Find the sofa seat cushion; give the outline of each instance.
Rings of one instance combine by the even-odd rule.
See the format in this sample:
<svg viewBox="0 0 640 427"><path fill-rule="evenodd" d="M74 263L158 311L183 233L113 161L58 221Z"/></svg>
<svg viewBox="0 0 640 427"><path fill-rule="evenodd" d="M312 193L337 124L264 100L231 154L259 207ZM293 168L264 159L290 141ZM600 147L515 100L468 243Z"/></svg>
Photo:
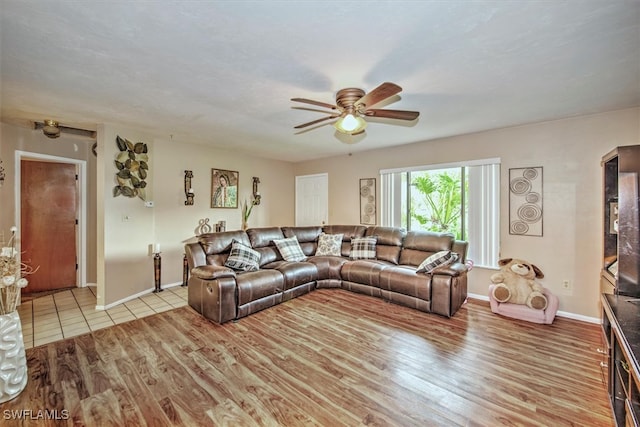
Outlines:
<svg viewBox="0 0 640 427"><path fill-rule="evenodd" d="M347 262L342 266L341 273L342 279L350 282L357 283L369 286L379 287L380 279L380 273L391 265L386 262L374 260L356 260Z"/></svg>
<svg viewBox="0 0 640 427"><path fill-rule="evenodd" d="M342 267L345 263L349 262L347 258L334 256L312 256L307 259L307 261L316 265L318 273L318 280L331 279L340 280L342 279L341 272Z"/></svg>
<svg viewBox="0 0 640 427"><path fill-rule="evenodd" d="M300 285L316 281L318 277L318 270L315 264L308 262L298 262L276 261L278 262L271 263L265 266L265 268L274 269L280 272L283 276L283 290L288 290L296 287Z"/></svg>
<svg viewBox="0 0 640 427"><path fill-rule="evenodd" d="M237 274L236 278L238 295L238 305L242 305L274 294L278 294L282 293L284 285L284 280L283 276L279 271L271 269L260 269L262 270Z"/></svg>
<svg viewBox="0 0 640 427"><path fill-rule="evenodd" d="M380 288L389 291L406 295L424 300L429 301L431 297L431 276L421 273L417 273L415 267L399 266L393 266L384 269L380 274Z"/></svg>

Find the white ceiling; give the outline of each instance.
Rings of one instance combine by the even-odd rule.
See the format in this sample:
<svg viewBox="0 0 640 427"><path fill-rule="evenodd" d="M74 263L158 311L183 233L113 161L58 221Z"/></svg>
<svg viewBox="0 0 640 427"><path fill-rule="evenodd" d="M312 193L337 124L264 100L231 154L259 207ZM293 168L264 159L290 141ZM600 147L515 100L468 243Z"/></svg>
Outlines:
<svg viewBox="0 0 640 427"><path fill-rule="evenodd" d="M63 124L93 128L98 123L119 123L174 141L209 144L271 158L296 161L415 142L464 133L636 106L640 105L640 2L636 0L514 1L164 1L50 1L2 0L0 28L1 113L3 121L57 119ZM369 91L387 80L402 85L401 99L385 108L421 111L416 123L370 120L365 136L350 141L339 138L330 123L297 135L293 126L323 117L322 113L293 109L292 96L332 103L340 88L357 87Z"/></svg>

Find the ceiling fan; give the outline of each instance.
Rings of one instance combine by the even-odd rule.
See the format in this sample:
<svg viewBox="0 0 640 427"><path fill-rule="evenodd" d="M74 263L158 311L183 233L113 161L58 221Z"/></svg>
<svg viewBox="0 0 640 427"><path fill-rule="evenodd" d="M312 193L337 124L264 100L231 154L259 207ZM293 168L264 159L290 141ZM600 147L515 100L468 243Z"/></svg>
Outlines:
<svg viewBox="0 0 640 427"><path fill-rule="evenodd" d="M96 138L96 132L91 130L82 129L69 126L62 125L57 121L49 119L46 119L41 122L33 122L33 129L42 129L45 136L53 139L59 137L61 133L70 134L76 136L83 137L95 140Z"/></svg>
<svg viewBox="0 0 640 427"><path fill-rule="evenodd" d="M357 135L363 133L367 124L363 117L374 117L405 120L414 120L419 116L419 112L413 111L382 109L373 109L372 107L402 91L402 87L386 81L368 93L359 88L347 88L339 90L336 95L336 105L326 103L303 98L291 98L292 101L305 103L331 109L331 112L323 112L330 115L329 116L296 126L295 129L301 129L327 120L338 119L333 125L340 132L351 135Z"/></svg>

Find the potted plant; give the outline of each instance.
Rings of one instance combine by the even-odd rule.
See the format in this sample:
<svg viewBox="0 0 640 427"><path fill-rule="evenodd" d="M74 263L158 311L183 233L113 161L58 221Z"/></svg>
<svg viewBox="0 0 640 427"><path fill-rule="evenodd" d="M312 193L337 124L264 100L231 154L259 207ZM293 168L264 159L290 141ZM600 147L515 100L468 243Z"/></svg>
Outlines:
<svg viewBox="0 0 640 427"><path fill-rule="evenodd" d="M20 290L29 284L25 276L34 272L32 268L20 262L15 246L17 229L15 226L10 228L11 236L7 243L1 241L0 264L0 403L13 399L25 388L27 381L27 366L20 318L16 310L20 294Z"/></svg>

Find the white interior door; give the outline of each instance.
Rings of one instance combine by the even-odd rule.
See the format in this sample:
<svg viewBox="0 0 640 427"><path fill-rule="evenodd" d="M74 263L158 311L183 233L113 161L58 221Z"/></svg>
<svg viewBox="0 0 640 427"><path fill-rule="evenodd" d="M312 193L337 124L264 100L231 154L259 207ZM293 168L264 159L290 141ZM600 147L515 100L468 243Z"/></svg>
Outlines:
<svg viewBox="0 0 640 427"><path fill-rule="evenodd" d="M296 176L295 197L295 220L296 226L304 226L323 225L327 223L328 219L328 173L320 174L300 176Z"/></svg>

